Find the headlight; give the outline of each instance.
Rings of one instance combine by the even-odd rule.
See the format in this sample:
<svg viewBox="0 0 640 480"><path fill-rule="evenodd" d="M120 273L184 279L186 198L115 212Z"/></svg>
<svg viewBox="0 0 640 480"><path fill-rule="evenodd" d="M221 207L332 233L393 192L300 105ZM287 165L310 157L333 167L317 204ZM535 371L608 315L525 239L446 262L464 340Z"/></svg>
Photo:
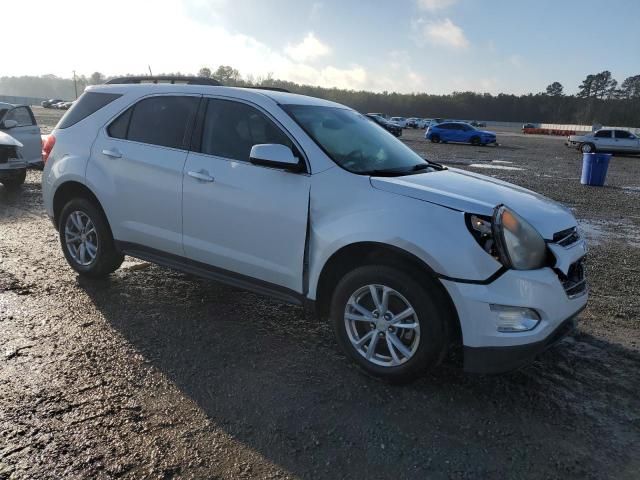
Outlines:
<svg viewBox="0 0 640 480"><path fill-rule="evenodd" d="M471 232L484 250L502 263L505 267L520 270L528 270L542 268L547 264L547 248L544 240L534 227L516 213L504 206L497 208L492 218L475 215L467 215L467 224Z"/></svg>

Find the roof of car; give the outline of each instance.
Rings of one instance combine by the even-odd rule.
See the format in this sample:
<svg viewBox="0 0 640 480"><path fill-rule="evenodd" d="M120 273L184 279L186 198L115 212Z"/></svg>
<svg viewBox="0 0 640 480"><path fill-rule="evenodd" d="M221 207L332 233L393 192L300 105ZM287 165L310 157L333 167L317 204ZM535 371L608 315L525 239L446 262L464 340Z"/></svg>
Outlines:
<svg viewBox="0 0 640 480"><path fill-rule="evenodd" d="M179 84L160 83L156 84L150 83L145 83L141 84L106 84L87 87L86 91L108 91L116 93L124 93L136 90L143 94L151 94L157 92L186 93L211 94L209 95L221 94L225 92L234 91L242 92L244 98L255 96L267 97L279 104L284 104L338 107L345 108L345 106L334 102L314 97L285 92L254 88Z"/></svg>
<svg viewBox="0 0 640 480"><path fill-rule="evenodd" d="M0 108L5 108L7 109L12 108L15 106L12 104L4 102L0 102Z"/></svg>

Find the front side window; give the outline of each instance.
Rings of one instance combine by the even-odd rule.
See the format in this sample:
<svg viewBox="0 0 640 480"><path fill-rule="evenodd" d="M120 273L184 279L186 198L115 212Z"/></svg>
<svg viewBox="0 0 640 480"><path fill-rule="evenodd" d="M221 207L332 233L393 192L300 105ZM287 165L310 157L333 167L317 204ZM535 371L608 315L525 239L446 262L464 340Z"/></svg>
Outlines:
<svg viewBox="0 0 640 480"><path fill-rule="evenodd" d="M27 126L31 126L35 124L31 115L30 111L25 107L18 107L10 110L6 115L5 120L15 120L19 127Z"/></svg>
<svg viewBox="0 0 640 480"><path fill-rule="evenodd" d="M282 107L329 156L335 162L343 168L354 173L363 174L378 174L403 172L415 169L426 168L429 164L412 150L386 131L374 125L364 116L352 110L338 107L299 105L286 105Z"/></svg>
<svg viewBox="0 0 640 480"><path fill-rule="evenodd" d="M293 144L286 134L272 121L261 112L252 106L243 103L227 100L209 99L203 125L201 148L201 153L236 160L249 161L251 149L256 144L277 144L284 145L295 151Z"/></svg>
<svg viewBox="0 0 640 480"><path fill-rule="evenodd" d="M188 138L199 102L199 97L185 96L158 96L141 100L132 109L126 132L126 139L133 141L154 145L180 149L187 148L190 138ZM127 111L115 120L109 127L109 134L119 139L125 130L124 125L126 121Z"/></svg>
<svg viewBox="0 0 640 480"><path fill-rule="evenodd" d="M612 132L609 130L601 130L597 132L596 131L595 137L598 138L611 138L612 134L611 136Z"/></svg>

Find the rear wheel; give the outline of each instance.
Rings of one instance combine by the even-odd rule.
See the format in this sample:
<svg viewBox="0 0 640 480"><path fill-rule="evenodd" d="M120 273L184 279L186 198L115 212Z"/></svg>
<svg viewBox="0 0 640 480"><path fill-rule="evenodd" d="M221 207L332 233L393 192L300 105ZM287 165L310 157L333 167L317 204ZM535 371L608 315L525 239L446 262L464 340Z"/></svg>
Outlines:
<svg viewBox="0 0 640 480"><path fill-rule="evenodd" d="M440 143L441 139L439 135L437 134L433 134L431 137L431 142L434 143Z"/></svg>
<svg viewBox="0 0 640 480"><path fill-rule="evenodd" d="M581 145L580 149L582 153L595 153L596 149L594 144L590 143L585 143Z"/></svg>
<svg viewBox="0 0 640 480"><path fill-rule="evenodd" d="M411 381L442 360L448 344L449 314L439 289L435 286L423 285L405 272L387 266L374 265L361 267L349 273L338 283L332 299L331 316L337 340L342 349L367 373L394 383Z"/></svg>
<svg viewBox="0 0 640 480"><path fill-rule="evenodd" d="M62 250L69 265L81 275L97 278L107 276L118 268L124 260L124 256L116 250L111 232L104 214L91 202L83 198L75 198L66 204L61 213L58 226Z"/></svg>

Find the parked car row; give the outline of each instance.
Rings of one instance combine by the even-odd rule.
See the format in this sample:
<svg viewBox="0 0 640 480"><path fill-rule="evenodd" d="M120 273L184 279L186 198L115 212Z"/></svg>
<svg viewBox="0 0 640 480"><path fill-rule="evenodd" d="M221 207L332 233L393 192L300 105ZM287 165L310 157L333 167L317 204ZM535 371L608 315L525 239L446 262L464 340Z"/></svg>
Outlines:
<svg viewBox="0 0 640 480"><path fill-rule="evenodd" d="M49 108L56 109L67 110L73 105L74 101L67 101L59 99L49 99L40 103L43 108Z"/></svg>

